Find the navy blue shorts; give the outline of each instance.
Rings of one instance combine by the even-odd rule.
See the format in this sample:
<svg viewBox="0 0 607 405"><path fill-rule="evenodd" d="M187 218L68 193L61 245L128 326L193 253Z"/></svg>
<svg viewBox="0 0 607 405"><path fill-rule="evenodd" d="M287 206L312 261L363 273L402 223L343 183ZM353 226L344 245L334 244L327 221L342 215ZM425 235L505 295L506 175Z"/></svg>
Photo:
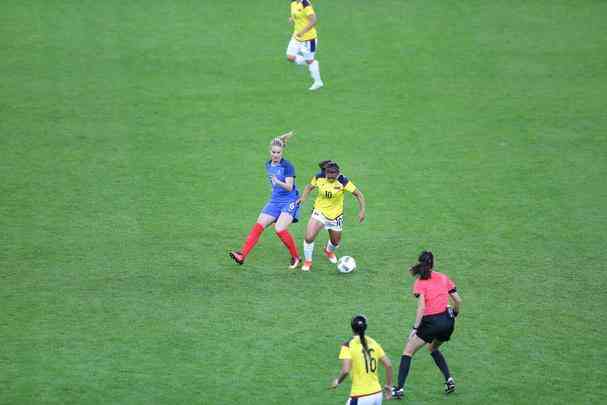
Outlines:
<svg viewBox="0 0 607 405"><path fill-rule="evenodd" d="M298 222L299 209L299 205L297 204L295 199L293 201L282 203L273 202L271 201L266 204L262 210L262 212L273 217L277 219L281 213L285 212L289 214L293 217L293 223Z"/></svg>

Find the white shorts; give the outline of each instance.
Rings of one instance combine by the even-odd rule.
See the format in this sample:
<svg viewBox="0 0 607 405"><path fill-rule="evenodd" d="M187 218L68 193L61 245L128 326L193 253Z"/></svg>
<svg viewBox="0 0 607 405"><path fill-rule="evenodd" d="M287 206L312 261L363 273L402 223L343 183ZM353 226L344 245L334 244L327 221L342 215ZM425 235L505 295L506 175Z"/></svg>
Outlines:
<svg viewBox="0 0 607 405"><path fill-rule="evenodd" d="M360 397L356 398L349 398L345 405L382 405L383 396L382 392L374 394Z"/></svg>
<svg viewBox="0 0 607 405"><path fill-rule="evenodd" d="M306 41L301 42L292 37L288 45L286 52L286 56L301 54L306 61L314 61L315 55L318 39L314 39Z"/></svg>
<svg viewBox="0 0 607 405"><path fill-rule="evenodd" d="M334 219L330 219L328 218L318 210L313 210L311 217L323 224L326 230L331 230L341 232L343 229L343 214Z"/></svg>

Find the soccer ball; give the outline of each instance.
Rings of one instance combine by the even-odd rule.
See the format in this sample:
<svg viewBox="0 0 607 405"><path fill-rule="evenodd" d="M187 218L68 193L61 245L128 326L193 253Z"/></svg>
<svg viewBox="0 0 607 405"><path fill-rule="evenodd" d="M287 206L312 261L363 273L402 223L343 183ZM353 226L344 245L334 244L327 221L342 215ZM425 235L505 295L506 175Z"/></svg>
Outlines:
<svg viewBox="0 0 607 405"><path fill-rule="evenodd" d="M339 272L344 273L349 273L355 270L356 268L356 262L354 258L349 256L343 256L338 260L337 264L337 268Z"/></svg>

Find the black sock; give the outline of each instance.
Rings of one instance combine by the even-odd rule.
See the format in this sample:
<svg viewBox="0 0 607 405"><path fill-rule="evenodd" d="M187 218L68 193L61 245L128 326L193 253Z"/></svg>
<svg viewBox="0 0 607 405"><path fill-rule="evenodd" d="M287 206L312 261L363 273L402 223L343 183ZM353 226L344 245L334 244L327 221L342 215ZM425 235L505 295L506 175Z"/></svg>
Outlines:
<svg viewBox="0 0 607 405"><path fill-rule="evenodd" d="M431 352L431 356L433 357L434 361L444 376L446 382L451 376L445 359L440 350L436 350Z"/></svg>
<svg viewBox="0 0 607 405"><path fill-rule="evenodd" d="M412 358L411 357L411 356L406 355L402 355L400 364L399 368L398 379L398 388L403 388L405 384L405 381L408 375Z"/></svg>

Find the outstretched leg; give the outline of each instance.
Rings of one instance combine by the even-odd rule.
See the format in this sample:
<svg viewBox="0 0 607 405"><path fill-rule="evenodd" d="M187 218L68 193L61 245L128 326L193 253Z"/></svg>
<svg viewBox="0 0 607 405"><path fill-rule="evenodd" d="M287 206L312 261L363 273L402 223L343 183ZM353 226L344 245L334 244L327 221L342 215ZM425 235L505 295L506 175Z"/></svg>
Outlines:
<svg viewBox="0 0 607 405"><path fill-rule="evenodd" d="M240 251L233 251L229 252L230 257L237 263L241 265L243 264L246 258L258 241L260 236L263 232L265 228L275 221L275 218L267 214L261 213L258 218L256 224L253 226L246 239L245 242Z"/></svg>

